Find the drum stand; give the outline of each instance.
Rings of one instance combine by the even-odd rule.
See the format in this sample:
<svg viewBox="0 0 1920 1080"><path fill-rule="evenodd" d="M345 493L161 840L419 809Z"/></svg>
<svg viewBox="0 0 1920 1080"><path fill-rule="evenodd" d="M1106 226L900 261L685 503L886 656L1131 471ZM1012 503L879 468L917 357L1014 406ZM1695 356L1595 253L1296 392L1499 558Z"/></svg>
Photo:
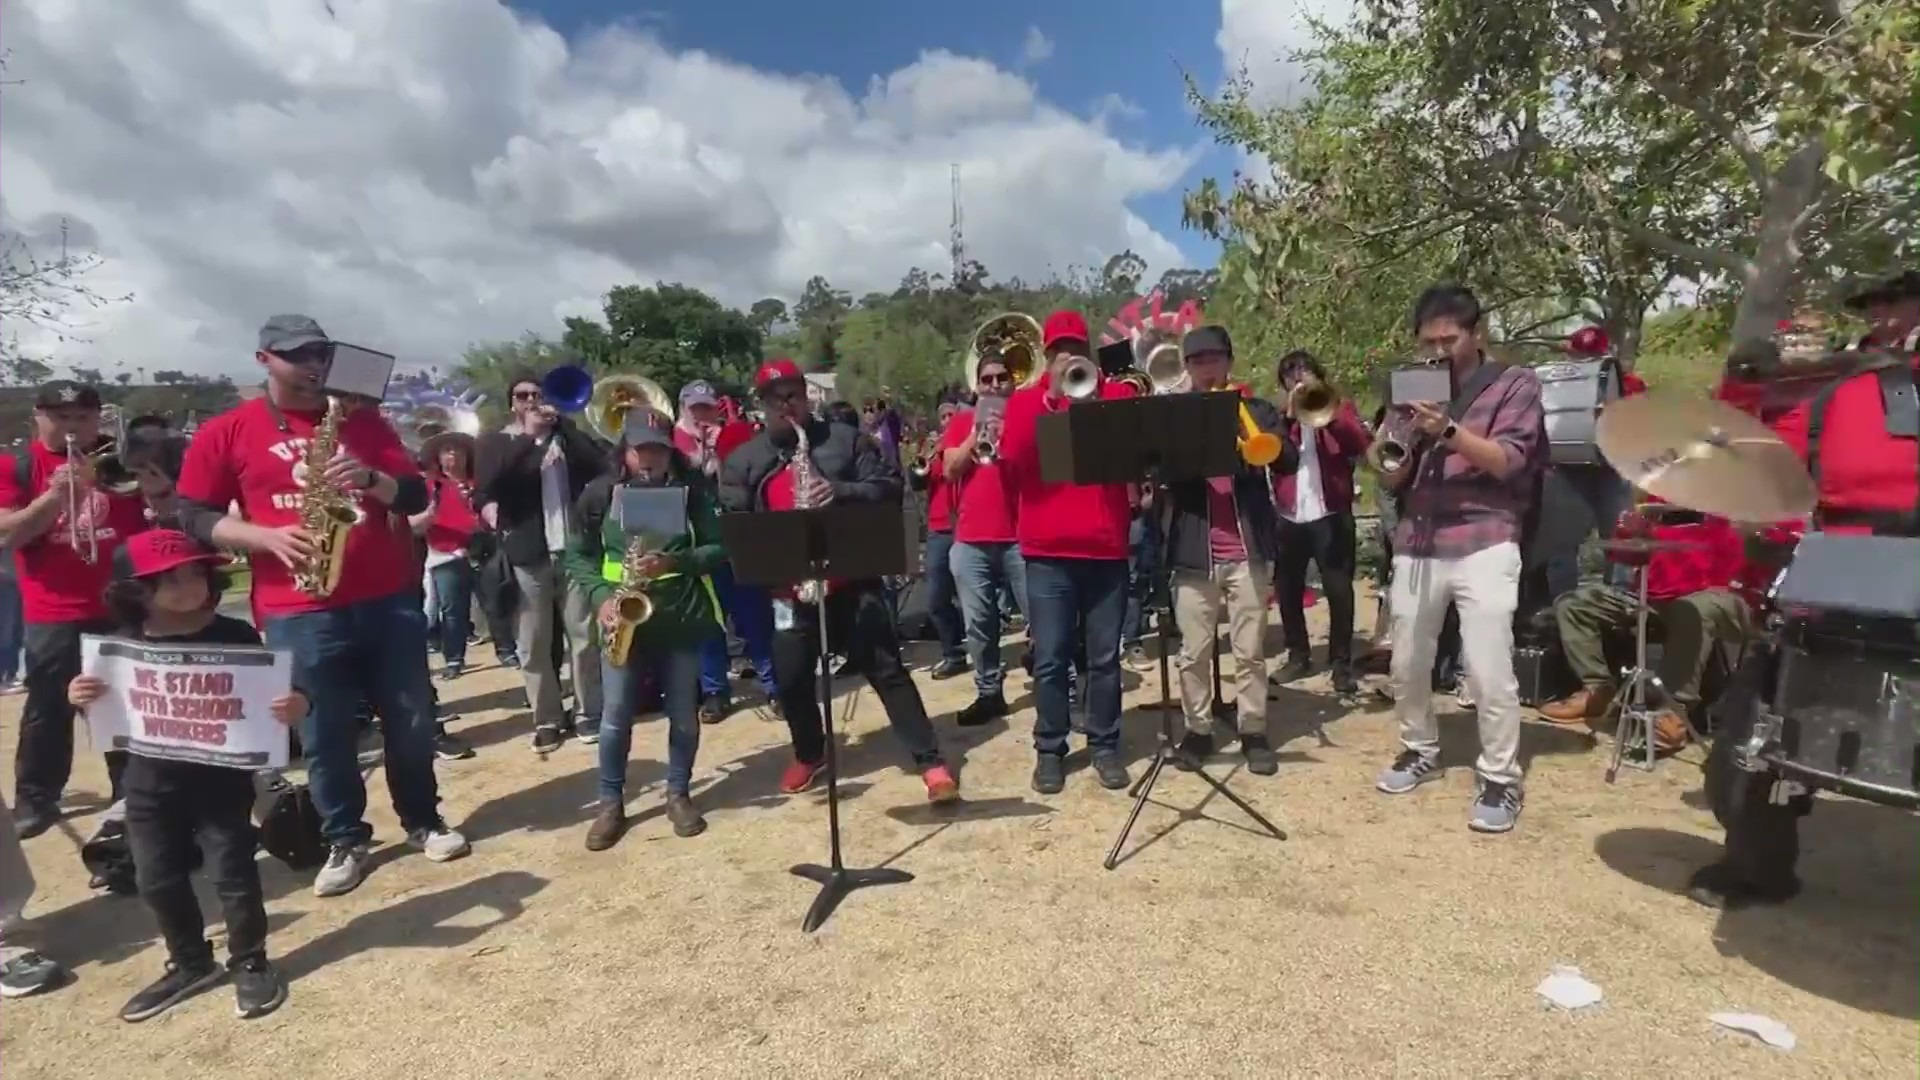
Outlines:
<svg viewBox="0 0 1920 1080"><path fill-rule="evenodd" d="M1656 750L1653 726L1656 713L1652 704L1666 698L1666 690L1658 675L1650 668L1647 655L1650 611L1648 599L1648 574L1644 565L1638 574L1635 666L1623 675L1623 680L1607 712L1616 716L1613 753L1605 777L1607 783L1614 783L1623 762L1647 772L1652 772L1656 764ZM1644 762L1629 758L1627 752L1630 742L1638 738L1645 746Z"/></svg>

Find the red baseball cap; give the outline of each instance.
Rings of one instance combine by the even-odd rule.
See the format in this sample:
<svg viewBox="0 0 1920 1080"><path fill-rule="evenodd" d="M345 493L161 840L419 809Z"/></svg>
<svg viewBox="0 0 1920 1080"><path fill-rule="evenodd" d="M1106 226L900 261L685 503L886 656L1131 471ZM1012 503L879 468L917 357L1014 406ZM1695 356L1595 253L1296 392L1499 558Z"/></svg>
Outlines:
<svg viewBox="0 0 1920 1080"><path fill-rule="evenodd" d="M119 580L139 579L155 576L189 563L205 563L215 566L225 566L228 561L226 557L204 546L185 534L175 530L157 529L135 534L114 553L115 577Z"/></svg>
<svg viewBox="0 0 1920 1080"><path fill-rule="evenodd" d="M1048 316L1043 327L1043 348L1051 348L1056 342L1065 340L1090 341L1088 325L1085 319L1079 312L1062 310L1055 312Z"/></svg>
<svg viewBox="0 0 1920 1080"><path fill-rule="evenodd" d="M785 380L800 380L804 377L793 359L779 358L765 362L755 373L754 384L756 391L763 391L774 383Z"/></svg>

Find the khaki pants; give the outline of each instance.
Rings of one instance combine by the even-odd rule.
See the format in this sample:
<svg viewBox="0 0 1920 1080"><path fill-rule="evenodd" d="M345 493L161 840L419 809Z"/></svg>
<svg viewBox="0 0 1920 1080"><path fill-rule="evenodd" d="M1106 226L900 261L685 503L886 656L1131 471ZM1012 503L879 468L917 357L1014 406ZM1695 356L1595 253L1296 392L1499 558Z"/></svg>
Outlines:
<svg viewBox="0 0 1920 1080"><path fill-rule="evenodd" d="M1231 678L1226 680L1237 706L1237 724L1242 735L1264 736L1266 729L1266 671L1264 640L1271 567L1245 561L1215 564L1211 573L1176 568L1172 576L1172 602L1181 640L1177 664L1181 697L1187 730L1201 735L1212 732L1214 696L1210 661L1223 599L1226 607L1229 644L1234 661Z"/></svg>
<svg viewBox="0 0 1920 1080"><path fill-rule="evenodd" d="M1708 663L1715 649L1745 640L1752 632L1754 618L1744 598L1728 589L1705 589L1673 600L1650 600L1649 632L1663 645L1658 673L1669 695L1680 706L1691 711L1701 704L1700 686ZM1563 650L1573 674L1590 690L1612 685L1613 675L1605 646L1610 636L1632 641L1637 629L1637 593L1609 586L1588 585L1562 597L1554 606Z"/></svg>
<svg viewBox="0 0 1920 1080"><path fill-rule="evenodd" d="M1459 558L1444 559L1395 555L1389 601L1394 647L1390 676L1403 746L1432 761L1440 752L1439 725L1430 711L1432 665L1449 604L1458 609L1464 663L1477 714L1481 748L1475 771L1486 781L1519 784L1523 778L1518 758L1521 720L1518 687L1512 660L1512 626L1522 565L1518 545L1508 541Z"/></svg>

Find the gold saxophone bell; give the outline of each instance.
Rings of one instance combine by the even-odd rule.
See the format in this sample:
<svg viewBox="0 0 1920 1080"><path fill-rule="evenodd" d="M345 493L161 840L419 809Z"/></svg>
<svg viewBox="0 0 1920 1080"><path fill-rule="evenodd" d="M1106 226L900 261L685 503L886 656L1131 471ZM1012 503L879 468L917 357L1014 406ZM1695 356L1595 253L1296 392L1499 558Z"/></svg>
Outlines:
<svg viewBox="0 0 1920 1080"><path fill-rule="evenodd" d="M1006 365L1016 387L1025 387L1033 384L1044 369L1042 359L1042 326L1031 316L1017 312L1009 312L988 319L972 335L962 374L963 384L969 391L977 385L977 373L981 358L989 353L997 354Z"/></svg>
<svg viewBox="0 0 1920 1080"><path fill-rule="evenodd" d="M1294 419L1305 427L1317 429L1328 426L1335 417L1339 399L1332 387L1315 377L1308 375L1295 385L1289 396L1289 408Z"/></svg>
<svg viewBox="0 0 1920 1080"><path fill-rule="evenodd" d="M639 572L639 563L650 553L644 538L636 536L630 539L622 560L622 577L613 598L615 602L615 625L606 635L604 650L607 660L616 667L624 665L628 660L637 628L649 620L656 609L652 600L645 590L652 581Z"/></svg>

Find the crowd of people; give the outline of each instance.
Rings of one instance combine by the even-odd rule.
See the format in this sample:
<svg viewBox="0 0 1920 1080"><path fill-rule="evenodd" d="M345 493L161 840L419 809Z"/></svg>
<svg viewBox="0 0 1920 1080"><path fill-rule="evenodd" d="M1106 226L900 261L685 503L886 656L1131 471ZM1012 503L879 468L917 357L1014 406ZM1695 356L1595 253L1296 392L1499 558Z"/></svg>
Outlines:
<svg viewBox="0 0 1920 1080"><path fill-rule="evenodd" d="M323 391L332 339L304 315L268 319L255 350L266 392L182 435L132 430L117 451L134 485L109 485L83 450L101 443L99 389L61 381L40 390L33 443L0 473L0 537L14 554L26 662L0 665L24 684L3 913L19 915L18 845L57 822L74 755L75 714L104 691L81 667L80 636L111 633L155 642L261 642L292 655L292 691L271 706L296 731L322 848L313 893L341 897L365 880L373 835L359 760L361 732L377 721L389 794L407 842L435 863L465 857L470 844L443 816L435 759L470 754L444 726L434 682L464 675L476 596L499 659L523 677L533 750L547 754L568 740L596 745L598 809L583 839L596 852L615 846L628 826L626 776L636 714L655 705L667 714L665 817L681 838L708 828L691 785L703 726L729 714L738 673L786 725L792 754L777 789L795 795L820 782L830 759L813 673L824 650L870 685L930 802L958 800L962 783L902 651L897 591L884 580L835 580L767 590L733 576L719 525L724 514L902 502L915 482L925 493L924 597L941 646L929 678L974 677L974 698L953 720L971 726L1007 718L1005 630L1014 611L1024 620L1034 695L1032 790L1062 792L1070 744L1084 740L1098 786L1123 791L1133 779L1120 749L1121 666L1154 628L1175 642L1181 765L1194 769L1234 743L1253 775L1277 772L1267 687L1315 672L1305 612L1310 566L1331 616L1324 663L1337 693L1358 690L1354 651L1357 472L1384 439L1408 449L1406 464L1380 476L1390 571L1383 586L1400 749L1376 776L1380 793L1404 796L1443 770L1432 699L1451 640L1480 729L1469 828L1493 835L1513 830L1525 805L1515 627L1552 622L1581 686L1541 711L1553 723L1596 723L1610 694L1607 646L1634 614L1618 585L1533 585L1562 553L1529 550L1550 462L1540 378L1487 352L1485 311L1468 289L1436 284L1412 303L1407 328L1425 358L1448 376L1452 400L1403 402L1369 427L1348 400L1320 418L1296 415L1300 387L1328 383L1317 358L1295 351L1271 361L1281 398L1261 399L1225 328L1198 325L1179 343L1184 392L1238 394L1256 430L1278 437L1279 454L1220 476L1165 485L1063 483L1046 476L1038 433L1043 418L1138 389L1098 367L1085 317L1059 310L1041 322L1036 369L1023 379L1013 356L983 350L916 469L901 460L913 438L886 409L817 411L799 367L781 358L760 366L746 410L695 380L667 402L635 402L604 439L549 400L542 371L512 376L506 426L477 436L442 430L411 447L370 404L336 414ZM120 1013L138 1022L231 977L241 1016L265 1015L287 991L270 964L251 824L255 779L220 766L110 754L107 769L137 883L167 942L167 969ZM1726 521L1639 516L1624 525L1634 536L1678 529L1708 541L1697 554L1655 553L1643 568L1665 637L1672 717L1656 726L1662 750L1709 726L1704 677L1715 645L1751 638L1759 605L1737 533ZM1920 487L1914 453L1874 433L1880 400L1849 380L1778 424L1802 455L1819 457L1820 525L1912 534ZM1715 800L1729 829L1728 858L1695 879L1703 902L1776 901L1792 894L1795 845L1779 838L1805 806L1748 794ZM1904 275L1860 297L1879 346L1915 352L1920 276ZM227 920L229 963L217 966L189 888L198 834ZM221 551L243 553L251 565L250 622L219 616ZM303 511L318 491L355 507L342 549L327 551ZM51 986L58 965L33 952L10 951L0 984L11 995ZM669 532L625 518L631 492L666 493L680 510ZM1213 652L1222 622L1231 718L1216 707ZM345 561L336 585L316 590L301 569L331 557ZM1146 619L1151 584L1164 572L1170 612L1156 629ZM1268 607L1278 606L1284 661L1269 669Z"/></svg>

